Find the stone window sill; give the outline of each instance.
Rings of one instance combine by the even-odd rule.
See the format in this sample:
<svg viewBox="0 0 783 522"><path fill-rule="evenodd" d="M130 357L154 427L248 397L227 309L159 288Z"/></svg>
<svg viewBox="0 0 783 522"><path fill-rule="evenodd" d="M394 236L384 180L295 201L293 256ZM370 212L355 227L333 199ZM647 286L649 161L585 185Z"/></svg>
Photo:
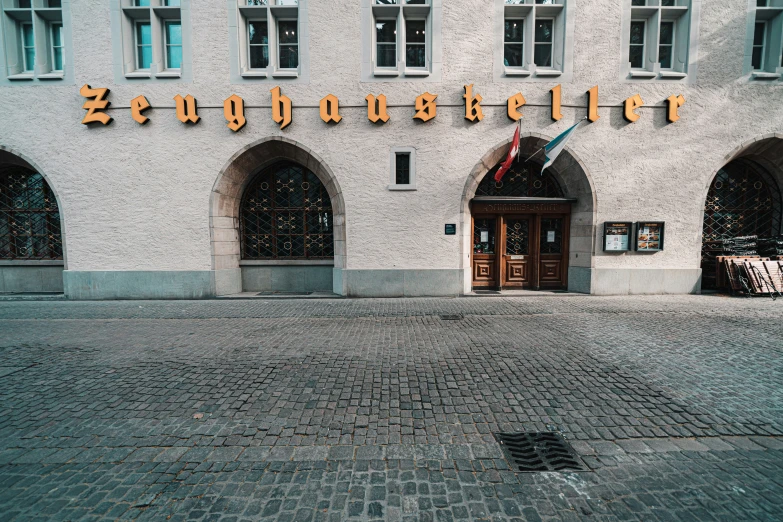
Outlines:
<svg viewBox="0 0 783 522"><path fill-rule="evenodd" d="M526 77L531 75L531 71L527 69L523 68L513 68L505 67L504 72L505 76Z"/></svg>
<svg viewBox="0 0 783 522"><path fill-rule="evenodd" d="M665 79L682 79L687 78L687 73L684 73L676 71L660 71L660 78Z"/></svg>
<svg viewBox="0 0 783 522"><path fill-rule="evenodd" d="M643 70L631 70L630 73L631 78L644 79L652 79L656 77L657 73L651 71Z"/></svg>
<svg viewBox="0 0 783 522"><path fill-rule="evenodd" d="M416 191L417 189L415 185L389 185L387 190L394 191Z"/></svg>
<svg viewBox="0 0 783 522"><path fill-rule="evenodd" d="M554 69L537 69L535 75L538 77L557 77L562 75L562 71Z"/></svg>
<svg viewBox="0 0 783 522"><path fill-rule="evenodd" d="M64 73L61 71L57 71L39 75L38 78L40 80L62 80L64 77Z"/></svg>
<svg viewBox="0 0 783 522"><path fill-rule="evenodd" d="M259 70L246 70L241 73L242 78L267 78L268 76L267 72Z"/></svg>
<svg viewBox="0 0 783 522"><path fill-rule="evenodd" d="M781 78L781 73L773 73L761 71L754 71L751 75L752 78L758 80L773 80Z"/></svg>
<svg viewBox="0 0 783 522"><path fill-rule="evenodd" d="M272 75L275 78L298 78L299 74L298 70L275 70Z"/></svg>
<svg viewBox="0 0 783 522"><path fill-rule="evenodd" d="M407 77L426 77L430 75L430 74L429 70L423 69L405 69L404 74Z"/></svg>
<svg viewBox="0 0 783 522"><path fill-rule="evenodd" d="M23 73L12 75L7 77L8 80L15 81L24 81L33 80L34 78L34 74L30 72L31 73Z"/></svg>
<svg viewBox="0 0 783 522"><path fill-rule="evenodd" d="M375 68L373 74L377 77L398 77L400 74L397 69L383 69Z"/></svg>
<svg viewBox="0 0 783 522"><path fill-rule="evenodd" d="M164 71L157 73L156 73L155 77L158 78L181 78L181 72L178 70L164 70Z"/></svg>
<svg viewBox="0 0 783 522"><path fill-rule="evenodd" d="M125 78L132 79L147 79L151 78L151 75L149 71L133 71L135 72L131 72L124 74Z"/></svg>

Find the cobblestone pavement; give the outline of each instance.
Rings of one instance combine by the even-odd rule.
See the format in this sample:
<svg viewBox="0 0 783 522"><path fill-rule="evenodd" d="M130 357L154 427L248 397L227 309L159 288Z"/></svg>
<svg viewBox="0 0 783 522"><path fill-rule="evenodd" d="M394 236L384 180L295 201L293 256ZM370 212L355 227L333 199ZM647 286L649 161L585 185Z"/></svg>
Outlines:
<svg viewBox="0 0 783 522"><path fill-rule="evenodd" d="M0 302L0 520L434 520L783 520L783 301L706 296L601 298L582 296L510 298L347 300L250 300L179 302ZM569 440L590 471L566 473L513 473L492 434L499 431L558 431Z"/></svg>

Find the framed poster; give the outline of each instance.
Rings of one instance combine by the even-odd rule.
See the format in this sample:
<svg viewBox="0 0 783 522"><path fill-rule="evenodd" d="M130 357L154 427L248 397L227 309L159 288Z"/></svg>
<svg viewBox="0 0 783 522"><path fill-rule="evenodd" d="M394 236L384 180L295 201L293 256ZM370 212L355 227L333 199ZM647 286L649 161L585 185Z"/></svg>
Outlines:
<svg viewBox="0 0 783 522"><path fill-rule="evenodd" d="M610 252L625 251L631 250L633 222L604 222L604 251Z"/></svg>
<svg viewBox="0 0 783 522"><path fill-rule="evenodd" d="M664 222L638 222L636 229L635 249L639 252L653 252L662 251L664 247Z"/></svg>

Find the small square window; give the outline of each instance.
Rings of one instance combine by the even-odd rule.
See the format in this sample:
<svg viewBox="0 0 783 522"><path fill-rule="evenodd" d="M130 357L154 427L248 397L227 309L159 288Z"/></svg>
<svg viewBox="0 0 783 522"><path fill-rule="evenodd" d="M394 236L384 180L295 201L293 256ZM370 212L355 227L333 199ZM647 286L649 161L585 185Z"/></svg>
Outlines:
<svg viewBox="0 0 783 522"><path fill-rule="evenodd" d="M415 167L415 149L411 147L396 147L391 149L391 167L390 190L416 190Z"/></svg>
<svg viewBox="0 0 783 522"><path fill-rule="evenodd" d="M62 8L62 1L60 0L48 0L47 5L48 8Z"/></svg>
<svg viewBox="0 0 783 522"><path fill-rule="evenodd" d="M32 7L32 0L18 0L17 4L17 8L28 9Z"/></svg>
<svg viewBox="0 0 783 522"><path fill-rule="evenodd" d="M395 174L396 178L395 183L398 185L410 185L410 153L403 153L399 152L395 154L396 158L395 165Z"/></svg>

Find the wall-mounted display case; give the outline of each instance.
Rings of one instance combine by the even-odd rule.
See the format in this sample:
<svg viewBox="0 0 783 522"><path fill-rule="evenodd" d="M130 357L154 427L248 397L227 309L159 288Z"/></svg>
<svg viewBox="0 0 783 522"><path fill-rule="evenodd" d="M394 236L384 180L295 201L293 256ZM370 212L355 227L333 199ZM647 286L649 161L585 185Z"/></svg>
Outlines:
<svg viewBox="0 0 783 522"><path fill-rule="evenodd" d="M638 222L636 227L635 246L635 250L639 252L655 252L664 250L664 222Z"/></svg>
<svg viewBox="0 0 783 522"><path fill-rule="evenodd" d="M622 252L631 250L632 246L632 240L633 222L604 222L604 246L603 248L605 252Z"/></svg>

